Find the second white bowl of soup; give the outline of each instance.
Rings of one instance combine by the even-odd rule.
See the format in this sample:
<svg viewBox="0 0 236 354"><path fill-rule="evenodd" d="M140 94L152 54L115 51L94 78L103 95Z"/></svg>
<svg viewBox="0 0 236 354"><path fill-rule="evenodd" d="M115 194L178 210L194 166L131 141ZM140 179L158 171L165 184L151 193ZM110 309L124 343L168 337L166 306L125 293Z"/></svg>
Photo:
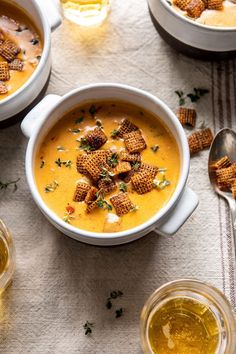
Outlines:
<svg viewBox="0 0 236 354"><path fill-rule="evenodd" d="M26 173L30 189L36 203L48 219L60 230L67 235L83 242L98 245L115 245L132 241L155 229L162 234L174 234L193 212L199 202L195 193L185 186L189 170L189 150L186 136L177 118L165 104L154 96L144 91L118 84L100 84L87 86L72 92L63 97L49 95L26 117L22 124L23 133L30 138L26 156Z"/></svg>

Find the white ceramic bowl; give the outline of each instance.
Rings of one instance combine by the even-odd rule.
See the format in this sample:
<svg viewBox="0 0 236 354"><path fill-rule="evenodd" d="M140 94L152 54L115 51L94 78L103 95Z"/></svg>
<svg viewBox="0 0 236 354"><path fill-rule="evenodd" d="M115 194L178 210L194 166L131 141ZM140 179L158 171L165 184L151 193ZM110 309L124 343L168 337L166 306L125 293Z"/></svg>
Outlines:
<svg viewBox="0 0 236 354"><path fill-rule="evenodd" d="M152 19L160 34L169 44L179 51L183 52L185 54L202 59L219 59L236 56L236 27L223 27L203 25L186 17L179 13L171 6L170 6L166 0L147 0L152 18Z"/></svg>
<svg viewBox="0 0 236 354"><path fill-rule="evenodd" d="M174 234L192 213L198 204L198 199L196 195L193 191L186 187L186 183L189 171L189 165L190 161L188 143L185 133L177 118L171 110L160 100L154 96L144 91L127 86L118 84L94 84L77 89L62 97L55 95L48 95L28 114L22 123L21 127L24 135L30 138L27 149L25 166L28 184L33 197L37 205L43 213L53 225L65 234L77 240L87 243L97 245L115 245L130 242L143 236L154 229L161 234ZM181 160L181 169L179 181L176 189L173 195L169 201L162 209L146 222L130 230L114 233L95 233L76 228L66 223L55 214L43 201L36 187L34 176L34 163L37 150L42 141L49 131L64 114L85 101L98 99L115 99L130 102L159 116L169 128L174 136L178 144Z"/></svg>
<svg viewBox="0 0 236 354"><path fill-rule="evenodd" d="M43 41L43 50L41 59L39 65L31 76L24 85L21 86L17 91L0 101L0 122L17 115L34 101L43 89L49 77L51 69L51 32L61 24L61 17L55 4L57 0L34 0L6 0L11 4L23 10L37 27Z"/></svg>

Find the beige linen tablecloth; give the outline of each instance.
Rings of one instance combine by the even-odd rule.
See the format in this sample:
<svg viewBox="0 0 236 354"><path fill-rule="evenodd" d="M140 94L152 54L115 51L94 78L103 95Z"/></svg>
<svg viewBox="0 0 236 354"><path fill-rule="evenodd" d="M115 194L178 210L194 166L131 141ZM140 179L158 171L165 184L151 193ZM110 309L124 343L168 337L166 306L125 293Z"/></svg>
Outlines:
<svg viewBox="0 0 236 354"><path fill-rule="evenodd" d="M20 177L19 188L14 194L10 189L0 194L0 215L13 232L17 253L17 267L12 287L2 297L0 311L0 353L82 354L93 353L124 354L141 353L139 337L139 318L141 309L148 296L164 282L183 277L191 277L206 281L221 289L236 309L236 288L230 215L227 205L214 194L208 181L207 168L208 150L191 159L191 171L188 184L199 194L200 204L195 213L174 237L162 237L151 234L134 243L113 248L98 248L77 242L61 234L42 215L32 200L25 178L24 159L27 141L21 133L19 124L0 131L0 180L6 181ZM210 88L210 94L201 99L197 106L199 127L204 123L215 131L225 126L236 128L236 88L235 75L236 61L215 63L195 61L178 54L162 41L152 25L145 0L134 0L124 1L114 0L112 11L108 20L101 28L94 30L81 29L66 21L52 36L53 69L48 92L62 95L76 87L93 82L118 82L132 85L147 90L161 98L175 111L179 105L174 91L180 89L188 93L195 87ZM120 289L124 294L112 310L107 310L105 304L111 290ZM82 326L87 320L94 323L92 337L86 337ZM114 310L122 306L126 310L121 318L115 319Z"/></svg>

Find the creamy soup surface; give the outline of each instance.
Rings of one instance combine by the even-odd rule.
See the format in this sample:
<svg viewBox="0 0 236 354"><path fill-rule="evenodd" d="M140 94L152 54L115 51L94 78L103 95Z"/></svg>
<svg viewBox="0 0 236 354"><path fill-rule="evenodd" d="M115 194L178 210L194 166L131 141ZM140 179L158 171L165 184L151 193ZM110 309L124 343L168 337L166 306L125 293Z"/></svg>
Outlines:
<svg viewBox="0 0 236 354"><path fill-rule="evenodd" d="M235 2L229 0L225 0L224 2L223 0L223 9L221 10L210 10L208 9L204 10L199 18L195 19L196 22L207 25L211 26L228 27L236 27L236 3L233 3ZM173 7L179 12L188 17L186 12L181 10L176 6ZM171 1L174 3L174 0Z"/></svg>
<svg viewBox="0 0 236 354"><path fill-rule="evenodd" d="M94 232L117 232L133 228L145 222L164 206L172 196L178 182L180 170L180 160L178 146L170 131L161 121L148 112L142 110L138 107L122 102L105 101L105 102L86 103L67 114L55 125L44 139L36 154L35 163L35 179L40 195L49 208L53 211L63 220L76 227ZM121 154L127 151L125 146L124 139L116 135L119 126L125 118L136 125L140 130L147 146L141 153L141 163L130 163L137 174L142 163L148 163L160 169L153 181L155 186L149 193L138 194L131 181L126 183L122 180L127 174L112 176L116 184L116 189L104 196L105 204L95 208L90 213L86 212L87 205L84 201L78 202L73 200L77 184L83 182L94 186L98 185L77 171L76 163L78 156L88 153L81 149L81 142L87 133L96 129L101 129L107 136L107 142L98 150L110 150L115 153L119 163ZM124 192L125 192L133 206L129 212L121 216L117 216L116 210L112 204L110 198ZM168 180L168 183L161 183Z"/></svg>
<svg viewBox="0 0 236 354"><path fill-rule="evenodd" d="M21 87L29 78L37 67L41 58L43 46L42 41L36 28L26 14L20 9L15 7L4 1L1 1L0 10L0 64L3 62L8 63L8 67L10 76L9 80L0 80L0 101L13 93ZM1 54L2 49L6 40L18 47L19 51L15 56L10 59L5 57L3 53ZM15 59L19 60L21 67L12 69L12 64ZM1 90L3 84L6 90Z"/></svg>

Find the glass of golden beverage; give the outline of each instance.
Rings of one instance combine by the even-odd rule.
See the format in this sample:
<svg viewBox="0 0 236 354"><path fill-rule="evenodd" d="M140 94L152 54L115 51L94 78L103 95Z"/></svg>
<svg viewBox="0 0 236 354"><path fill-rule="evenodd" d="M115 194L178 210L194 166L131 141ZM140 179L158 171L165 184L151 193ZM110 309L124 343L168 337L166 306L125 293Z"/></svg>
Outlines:
<svg viewBox="0 0 236 354"><path fill-rule="evenodd" d="M4 290L9 286L12 280L13 275L15 267L15 250L12 237L9 231L6 226L0 218L0 296Z"/></svg>
<svg viewBox="0 0 236 354"><path fill-rule="evenodd" d="M110 10L110 4L111 0L61 0L61 2L65 18L66 18L75 23L82 26L97 26L103 23L103 22L107 17Z"/></svg>

